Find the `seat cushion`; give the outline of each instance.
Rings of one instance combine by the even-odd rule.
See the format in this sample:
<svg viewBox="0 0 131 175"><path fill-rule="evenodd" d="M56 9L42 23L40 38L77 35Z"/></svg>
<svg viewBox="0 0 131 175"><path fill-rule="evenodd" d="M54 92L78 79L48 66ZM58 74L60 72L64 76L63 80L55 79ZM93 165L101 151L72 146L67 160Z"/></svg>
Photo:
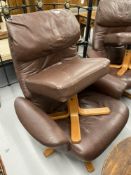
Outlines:
<svg viewBox="0 0 131 175"><path fill-rule="evenodd" d="M69 150L70 150L69 155L72 151L72 154L77 156L83 160L89 161L94 159L102 153L111 143L119 133L125 125L127 121L129 113L128 108L120 101L116 99L111 98L111 97L100 94L97 93L93 91L89 91L89 89L87 89L79 95L79 100L80 106L84 108L103 107L107 106L111 109L111 113L109 115L97 116L80 117L81 134L82 138L80 143L76 144L74 144L70 143ZM63 119L65 120L57 121L57 122L61 128L65 131L68 137L70 137L70 119Z"/></svg>
<svg viewBox="0 0 131 175"><path fill-rule="evenodd" d="M40 95L47 96L59 101L63 102L67 100L72 96L76 94L93 83L100 78L105 75L108 71L109 60L105 59L106 58L94 59L81 59L77 56L73 58L69 58L65 60L47 68L40 72L27 78L26 81L27 86L32 93L35 93Z"/></svg>

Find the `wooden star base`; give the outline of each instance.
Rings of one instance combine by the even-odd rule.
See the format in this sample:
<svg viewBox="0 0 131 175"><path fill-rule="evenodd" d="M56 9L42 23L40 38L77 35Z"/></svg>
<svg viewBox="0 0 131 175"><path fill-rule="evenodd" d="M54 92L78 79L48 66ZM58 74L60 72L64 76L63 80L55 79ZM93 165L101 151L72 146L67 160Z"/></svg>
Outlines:
<svg viewBox="0 0 131 175"><path fill-rule="evenodd" d="M100 116L108 114L111 112L109 108L108 107L96 108L88 108L90 109L80 108L79 105L78 98L76 94L75 96L73 96L70 100L69 98L67 105L68 103L68 112L59 112L51 114L50 115L53 120L57 120L64 119L70 117L71 123L71 139L73 143L79 143L81 140L81 135L80 126L79 117L84 117L100 115Z"/></svg>

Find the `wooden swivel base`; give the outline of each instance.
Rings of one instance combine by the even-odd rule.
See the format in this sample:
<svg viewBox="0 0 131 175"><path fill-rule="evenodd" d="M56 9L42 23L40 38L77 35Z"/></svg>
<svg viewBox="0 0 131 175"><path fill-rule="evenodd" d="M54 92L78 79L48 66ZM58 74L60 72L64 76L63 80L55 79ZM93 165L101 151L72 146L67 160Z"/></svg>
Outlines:
<svg viewBox="0 0 131 175"><path fill-rule="evenodd" d="M93 172L95 170L94 166L92 162L87 161L87 162L84 163L86 168L89 173ZM55 150L52 148L48 148L46 149L45 149L43 153L46 158L50 156L54 153L55 153Z"/></svg>
<svg viewBox="0 0 131 175"><path fill-rule="evenodd" d="M119 69L117 73L118 76L121 76L125 74L128 69L131 69L131 50L126 50L125 53L124 60L123 58L123 63L120 65L115 65L111 64L110 66L111 68L115 68Z"/></svg>
<svg viewBox="0 0 131 175"><path fill-rule="evenodd" d="M99 115L103 115L108 114L110 113L110 109L108 107L96 108L84 109L86 108L80 108L79 105L77 95L73 96L69 101L68 99L68 112L60 112L52 114L50 114L50 115L53 120L57 120L66 118L70 117L71 123L71 139L73 143L79 143L81 141L81 137L80 126L79 117Z"/></svg>
<svg viewBox="0 0 131 175"><path fill-rule="evenodd" d="M50 115L53 120L55 120L64 119L70 117L71 121L71 139L73 143L79 143L81 140L80 124L79 121L79 115L82 116L88 116L101 115L105 115L110 113L110 109L108 107L96 108L92 108L88 109L80 108L79 106L78 99L77 95L75 95L69 100L68 101L68 112L58 112L51 114ZM51 148L47 148L43 153L45 157L49 157L51 155L55 152L55 149ZM90 162L86 162L85 165L88 172L92 172L94 171L94 167L92 163Z"/></svg>

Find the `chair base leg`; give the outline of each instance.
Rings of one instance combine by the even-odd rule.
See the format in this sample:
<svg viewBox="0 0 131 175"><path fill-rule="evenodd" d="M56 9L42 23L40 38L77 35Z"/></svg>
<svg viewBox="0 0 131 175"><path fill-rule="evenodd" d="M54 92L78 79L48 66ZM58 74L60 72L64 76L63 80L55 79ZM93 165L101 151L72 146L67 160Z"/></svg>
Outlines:
<svg viewBox="0 0 131 175"><path fill-rule="evenodd" d="M101 108L93 108L87 109L83 108L79 108L79 114L83 116L87 116L98 115L100 116L110 114L111 110L107 107L103 107Z"/></svg>
<svg viewBox="0 0 131 175"><path fill-rule="evenodd" d="M87 161L86 163L85 161L85 166L88 172L91 173L95 171L95 170L94 166L92 162ZM48 149L45 149L43 153L46 158L52 155L55 151L55 150L51 148L46 148Z"/></svg>
<svg viewBox="0 0 131 175"><path fill-rule="evenodd" d="M126 73L128 69L131 69L131 50L126 50L125 53L125 55L123 59L123 63L120 65L112 65L111 63L110 67L113 68L119 69L117 73L118 76L122 76Z"/></svg>
<svg viewBox="0 0 131 175"><path fill-rule="evenodd" d="M95 171L95 170L94 166L92 162L86 162L85 165L86 168L89 173L91 173Z"/></svg>
<svg viewBox="0 0 131 175"><path fill-rule="evenodd" d="M43 153L45 157L48 157L52 155L55 151L55 150L51 148L46 148L48 149L45 149Z"/></svg>
<svg viewBox="0 0 131 175"><path fill-rule="evenodd" d="M118 77L119 76L122 76L127 72L128 68L127 66L123 67L117 72Z"/></svg>
<svg viewBox="0 0 131 175"><path fill-rule="evenodd" d="M79 113L78 108L79 104L78 103L78 98L76 94L75 96L71 97L71 98L68 102L68 110L70 114L71 130L71 138L72 142L76 144L80 142L81 140L81 133L80 128Z"/></svg>

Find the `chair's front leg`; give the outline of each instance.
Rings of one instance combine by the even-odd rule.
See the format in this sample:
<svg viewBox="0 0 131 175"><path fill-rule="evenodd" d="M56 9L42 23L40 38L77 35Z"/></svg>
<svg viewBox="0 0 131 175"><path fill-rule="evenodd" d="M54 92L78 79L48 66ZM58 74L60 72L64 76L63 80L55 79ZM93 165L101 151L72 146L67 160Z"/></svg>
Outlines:
<svg viewBox="0 0 131 175"><path fill-rule="evenodd" d="M81 140L81 134L80 129L79 116L78 105L79 107L78 100L77 96L78 95L74 96L68 101L68 109L70 114L71 124L71 139L73 143L79 143Z"/></svg>

